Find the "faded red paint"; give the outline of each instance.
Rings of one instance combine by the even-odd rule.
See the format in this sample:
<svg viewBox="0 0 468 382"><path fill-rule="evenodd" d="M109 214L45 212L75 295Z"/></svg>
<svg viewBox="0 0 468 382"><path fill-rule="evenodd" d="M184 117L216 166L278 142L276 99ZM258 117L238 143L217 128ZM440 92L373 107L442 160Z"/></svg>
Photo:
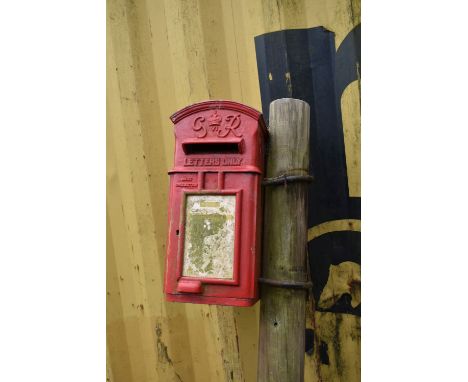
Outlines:
<svg viewBox="0 0 468 382"><path fill-rule="evenodd" d="M172 115L171 119L175 126L175 145L174 168L170 171L169 225L165 279L165 293L168 301L240 306L252 306L258 299L258 279L260 267L262 214L262 182L264 170L265 144L268 135L261 113L247 106L231 101L206 101L189 106ZM188 195L232 195L236 196L235 215L233 269L232 278L212 278L183 276L185 204Z"/></svg>

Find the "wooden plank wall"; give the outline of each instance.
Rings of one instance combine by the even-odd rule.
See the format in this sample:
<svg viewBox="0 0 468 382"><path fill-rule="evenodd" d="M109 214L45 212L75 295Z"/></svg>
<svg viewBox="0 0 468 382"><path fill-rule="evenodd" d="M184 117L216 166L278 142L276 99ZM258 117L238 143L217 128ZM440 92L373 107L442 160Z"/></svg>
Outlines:
<svg viewBox="0 0 468 382"><path fill-rule="evenodd" d="M261 110L254 37L261 34L284 29L322 26L335 32L337 48L352 28L360 23L360 4L358 0L107 0L107 11L107 301L107 380L114 382L177 381L255 381L257 372L258 328L259 304L251 308L238 308L166 303L162 292L167 224L168 171L172 165L174 140L169 115L188 104L208 99L229 99L244 103ZM354 315L309 312L308 325L335 346L329 350L330 365L321 364L316 354L306 355L305 370L306 381L359 381L360 318ZM360 197L360 142L359 85L357 81L347 88L342 98L343 118L350 194ZM341 228L332 224L319 227L309 232L309 237ZM353 224L353 230L360 230L360 221Z"/></svg>

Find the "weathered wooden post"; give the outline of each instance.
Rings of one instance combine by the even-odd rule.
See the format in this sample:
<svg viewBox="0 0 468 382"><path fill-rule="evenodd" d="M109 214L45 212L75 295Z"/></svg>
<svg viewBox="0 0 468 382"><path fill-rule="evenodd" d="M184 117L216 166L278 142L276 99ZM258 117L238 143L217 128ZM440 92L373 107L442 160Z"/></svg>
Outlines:
<svg viewBox="0 0 468 382"><path fill-rule="evenodd" d="M309 163L309 106L305 101L289 98L274 100L270 105L269 130L270 136L265 184L264 249L262 264L260 325L258 382L302 382L304 378L305 330L305 313L307 278L306 253L307 237L307 182L312 178L308 175Z"/></svg>

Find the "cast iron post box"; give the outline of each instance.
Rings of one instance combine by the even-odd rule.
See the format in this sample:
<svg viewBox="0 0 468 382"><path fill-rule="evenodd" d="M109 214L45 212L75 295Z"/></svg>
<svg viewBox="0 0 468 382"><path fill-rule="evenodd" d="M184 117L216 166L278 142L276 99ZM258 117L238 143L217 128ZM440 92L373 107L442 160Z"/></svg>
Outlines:
<svg viewBox="0 0 468 382"><path fill-rule="evenodd" d="M265 144L268 135L261 113L247 106L231 101L207 101L188 106L171 116L175 131L175 148L174 167L170 172L169 223L165 277L165 294L169 301L240 306L252 306L258 299L258 279L260 267L262 206L262 182L264 170Z"/></svg>

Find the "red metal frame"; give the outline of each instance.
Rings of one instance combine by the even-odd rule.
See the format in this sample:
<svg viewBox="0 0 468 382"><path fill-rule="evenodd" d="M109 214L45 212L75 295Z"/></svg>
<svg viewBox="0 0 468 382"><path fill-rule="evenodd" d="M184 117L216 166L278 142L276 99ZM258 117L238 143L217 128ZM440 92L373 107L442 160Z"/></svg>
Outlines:
<svg viewBox="0 0 468 382"><path fill-rule="evenodd" d="M183 194L183 199L181 211L180 226L179 241L177 257L177 280L187 280L200 281L204 284L237 285L239 284L239 261L240 257L241 221L242 190L203 190L199 191L187 190L182 190ZM206 278L202 277L183 276L183 263L185 240L185 228L186 208L187 196L190 195L236 195L235 220L234 254L233 265L233 279Z"/></svg>

